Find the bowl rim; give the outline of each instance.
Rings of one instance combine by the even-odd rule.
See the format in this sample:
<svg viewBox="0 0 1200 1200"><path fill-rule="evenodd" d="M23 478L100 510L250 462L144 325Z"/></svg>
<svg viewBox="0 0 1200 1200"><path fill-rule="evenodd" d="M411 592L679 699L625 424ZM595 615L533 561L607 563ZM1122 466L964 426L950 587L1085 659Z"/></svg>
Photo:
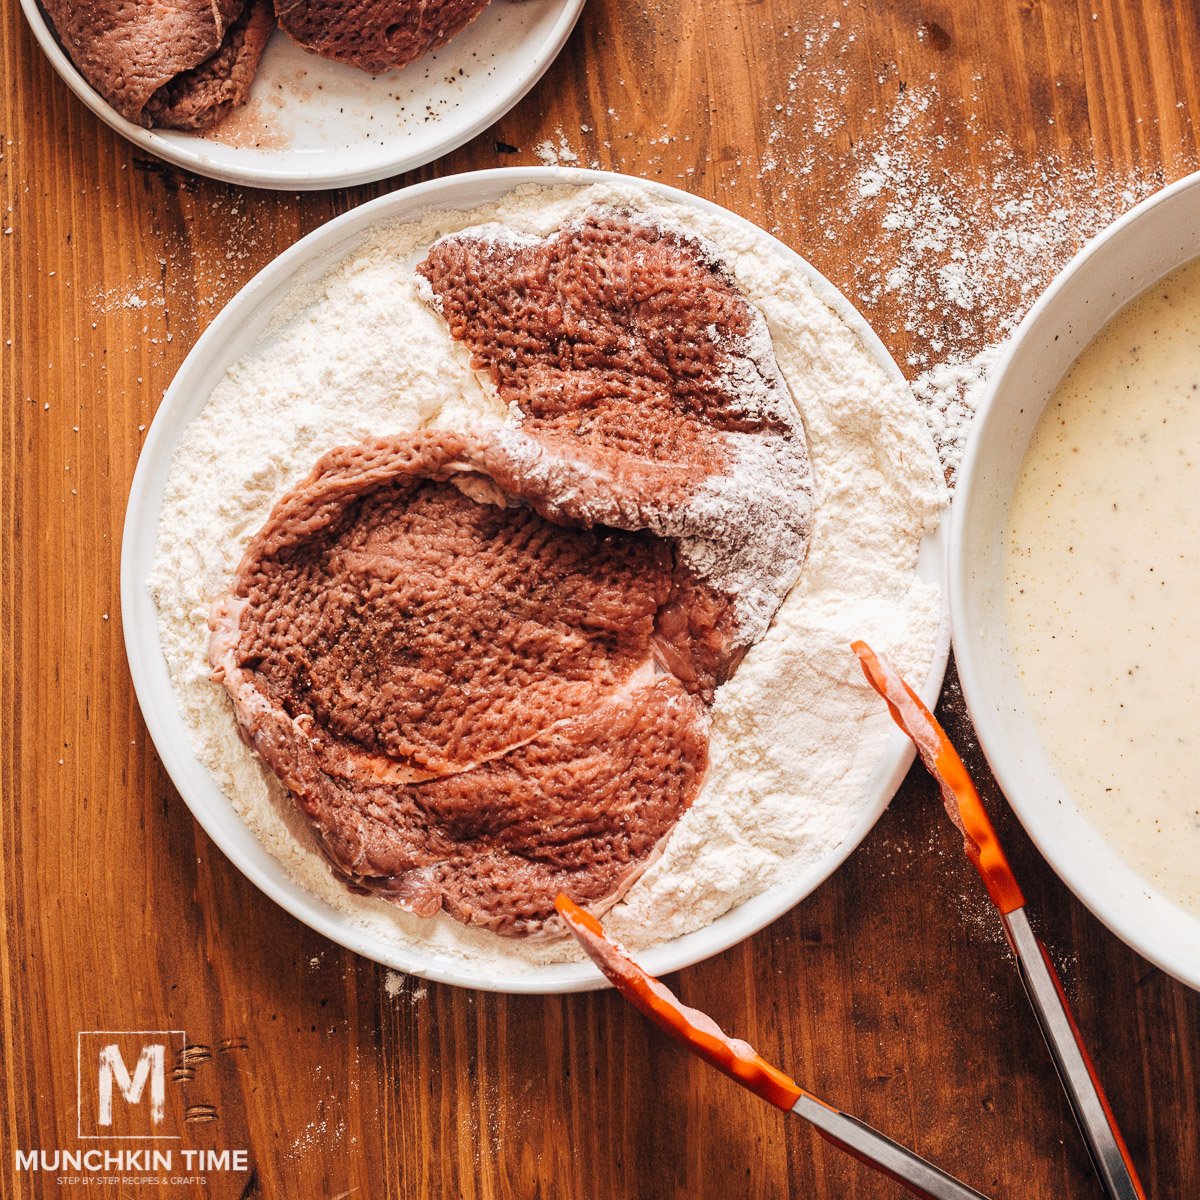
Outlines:
<svg viewBox="0 0 1200 1200"><path fill-rule="evenodd" d="M362 204L320 226L267 264L219 312L182 362L150 426L134 473L124 525L120 571L123 632L131 674L145 723L169 777L200 825L229 860L268 897L313 929L356 953L416 976L481 990L543 994L572 992L609 986L592 963L561 963L519 971L488 971L469 962L427 952L386 950L293 880L244 823L172 724L181 720L159 640L157 612L147 589L145 565L152 560L162 496L154 490L164 477L182 424L178 416L196 380L242 319L331 247L364 233L377 222L411 216L429 208L462 209L471 205L445 197L461 190L475 197L503 195L520 186L624 182L736 222L770 240L779 253L807 277L820 298L860 337L866 350L890 378L908 385L882 342L849 301L805 259L752 222L712 202L658 182L590 169L530 166L468 172L419 183ZM646 968L661 976L705 960L756 933L816 890L864 839L886 809L914 759L913 746L899 730L892 730L871 776L871 799L841 842L812 869L748 899L699 930L656 945L638 955ZM932 708L940 691L949 651L949 623L946 610L946 524L944 519L923 540L915 576L939 586L943 616L930 670L917 690ZM192 790L199 772L206 776L227 811L210 808ZM230 831L229 813L238 827Z"/></svg>
<svg viewBox="0 0 1200 1200"><path fill-rule="evenodd" d="M1043 318L1081 269L1162 206L1182 193L1200 189L1199 170L1160 189L1124 213L1086 243L1048 285L1007 340L981 396L960 465L948 525L948 583L954 657L965 702L986 760L1001 790L1035 846L1073 893L1109 930L1155 966L1195 989L1200 990L1200 963L1172 952L1172 942L1149 928L1144 910L1167 905L1200 928L1200 916L1193 917L1115 854L1108 871L1118 870L1123 881L1140 889L1146 898L1132 909L1116 906L1098 877L1070 856L1059 855L1058 837L1039 799L1025 792L1025 772L1006 752L1007 737L1004 718L991 698L983 656L966 611L972 584L968 568L966 524L978 477L989 452L989 430L1003 408L1006 380L1024 341L1036 335ZM1152 281L1122 299L1115 312L1153 285ZM1081 811L1075 810L1077 819L1100 836ZM1180 266L1200 255L1200 246L1194 255L1175 264ZM1091 337L1079 346L1077 355L1091 342Z"/></svg>
<svg viewBox="0 0 1200 1200"><path fill-rule="evenodd" d="M481 107L475 117L456 132L418 152L381 153L373 165L349 171L338 165L336 150L321 156L322 165L306 170L294 169L295 156L281 152L279 169L262 166L241 166L220 161L199 147L214 144L186 131L167 131L188 137L181 143L157 130L142 127L121 116L84 77L63 48L39 0L20 0L25 19L50 65L77 98L104 123L134 145L177 167L226 183L270 190L325 190L358 186L400 175L430 163L461 147L511 111L536 85L562 51L583 10L586 0L556 0L560 10L545 38L514 79L512 86L493 103Z"/></svg>

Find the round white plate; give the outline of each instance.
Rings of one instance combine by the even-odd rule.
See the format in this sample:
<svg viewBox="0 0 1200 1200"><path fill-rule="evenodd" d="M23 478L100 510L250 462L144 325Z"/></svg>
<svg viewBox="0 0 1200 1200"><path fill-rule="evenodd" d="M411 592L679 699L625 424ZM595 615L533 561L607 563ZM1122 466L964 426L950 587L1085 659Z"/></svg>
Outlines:
<svg viewBox="0 0 1200 1200"><path fill-rule="evenodd" d="M27 20L53 67L82 102L113 129L138 146L178 166L226 182L267 188L305 190L351 186L394 176L427 163L462 145L506 113L533 87L563 47L582 10L584 0L493 0L476 21L448 44L397 71L376 76L308 54L279 29L271 37L246 105L209 134L145 129L122 118L84 79L62 48L38 0L20 0Z"/></svg>
<svg viewBox="0 0 1200 1200"><path fill-rule="evenodd" d="M557 964L504 973L484 972L459 959L415 950L400 952L372 941L341 914L303 889L245 826L212 777L193 755L160 645L157 612L146 585L153 565L157 527L175 442L229 368L254 348L278 303L296 285L316 281L352 251L370 229L382 221L414 217L428 208L467 209L493 202L523 184L581 184L619 180L705 212L728 212L671 187L601 172L552 168L511 168L463 174L412 186L358 207L308 235L262 270L217 316L181 365L149 430L133 482L125 523L121 568L122 613L127 652L136 692L152 739L171 778L199 822L230 860L267 895L314 929L355 952L415 975L474 988L512 992L568 992L604 986L604 979L590 963ZM753 934L806 897L841 864L878 820L914 759L912 745L897 729L870 775L862 817L836 848L801 873L746 902L703 929L640 953L639 960L657 976L705 959ZM775 251L810 280L819 295L856 334L887 374L903 384L903 376L876 335L841 293L801 257L777 241ZM944 588L945 547L940 529L922 544L917 576ZM919 689L931 708L939 692L948 654L948 631L940 636L929 674Z"/></svg>
<svg viewBox="0 0 1200 1200"><path fill-rule="evenodd" d="M1200 990L1200 915L1184 910L1137 873L1099 833L1060 779L1026 702L1010 639L1004 592L1007 512L1025 452L1050 395L1077 356L1120 309L1169 271L1200 256L1200 176L1197 172L1146 199L1090 242L1050 285L1012 335L980 405L958 475L950 537L951 610L957 668L970 714L992 771L1028 834L1060 876L1101 921L1147 959L1192 987Z"/></svg>

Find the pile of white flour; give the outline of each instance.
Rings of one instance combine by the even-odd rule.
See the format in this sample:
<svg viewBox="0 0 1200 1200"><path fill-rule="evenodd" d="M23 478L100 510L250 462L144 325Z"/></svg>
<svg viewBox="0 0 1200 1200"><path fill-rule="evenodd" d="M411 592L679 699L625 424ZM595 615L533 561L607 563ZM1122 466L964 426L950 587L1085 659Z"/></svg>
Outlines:
<svg viewBox="0 0 1200 1200"><path fill-rule="evenodd" d="M500 222L520 233L543 236L599 204L623 206L707 241L766 319L780 367L804 420L816 482L814 524L805 568L769 630L715 697L708 773L700 794L662 851L605 922L629 947L644 947L700 928L763 890L811 871L847 838L872 804L890 721L847 646L863 636L913 679L925 678L943 630L939 591L914 577L918 546L946 500L938 462L919 408L906 388L894 382L765 235L721 215L710 215L619 183L587 187L523 188L496 205L383 227L321 281L287 298L255 351L231 368L176 448L159 528L156 564L149 585L158 606L162 645L194 750L248 826L307 890L346 914L386 959L389 950L420 950L509 971L581 957L572 939L536 942L502 939L447 918L417 918L380 899L353 895L334 879L287 796L240 739L226 693L209 679L206 620L212 600L226 590L246 544L279 496L307 476L318 456L334 446L400 430L505 422L509 415L419 294L413 268L436 237L484 222Z"/></svg>

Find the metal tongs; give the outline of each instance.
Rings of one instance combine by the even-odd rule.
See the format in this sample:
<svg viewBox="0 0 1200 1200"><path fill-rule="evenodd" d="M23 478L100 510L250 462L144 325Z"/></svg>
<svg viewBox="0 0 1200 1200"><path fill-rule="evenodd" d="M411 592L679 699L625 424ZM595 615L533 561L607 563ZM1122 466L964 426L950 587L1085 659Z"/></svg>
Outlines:
<svg viewBox="0 0 1200 1200"><path fill-rule="evenodd" d="M917 1196L932 1200L983 1200L987 1198L869 1126L806 1091L778 1069L765 1061L746 1042L729 1037L706 1014L683 1005L667 987L640 968L618 943L608 938L597 919L562 894L555 900L560 915L584 949L622 995L631 1001L640 1011L699 1056L765 1100L812 1123L826 1140L895 1180Z"/></svg>
<svg viewBox="0 0 1200 1200"><path fill-rule="evenodd" d="M946 811L963 836L966 853L977 870L1002 921L1006 936L1015 956L1022 981L1099 1178L1111 1200L1146 1200L1145 1194L1064 993L1061 982L1043 943L1033 933L1025 913L1025 900L973 782L944 730L912 689L886 660L874 653L864 641L852 644L870 684L884 698L895 721L914 743L924 764L939 783Z"/></svg>

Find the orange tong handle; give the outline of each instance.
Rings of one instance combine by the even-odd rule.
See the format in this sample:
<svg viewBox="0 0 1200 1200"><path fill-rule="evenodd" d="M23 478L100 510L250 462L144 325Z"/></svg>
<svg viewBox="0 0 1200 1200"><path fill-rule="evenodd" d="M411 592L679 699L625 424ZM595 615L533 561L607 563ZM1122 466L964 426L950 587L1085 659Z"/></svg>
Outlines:
<svg viewBox="0 0 1200 1200"><path fill-rule="evenodd" d="M685 1005L668 989L634 962L618 943L609 939L595 917L561 893L556 899L556 906L561 917L587 953L621 993L645 1015L704 1060L768 1102L786 1111L792 1109L804 1092L792 1079L757 1055L746 1043L732 1040L706 1015Z"/></svg>
<svg viewBox="0 0 1200 1200"><path fill-rule="evenodd" d="M966 851L980 875L995 906L1005 915L1023 906L1025 900L978 793L960 757L943 729L918 696L887 661L860 640L850 645L859 660L867 680L886 702L894 720L914 743L923 763L940 785L948 811L963 834Z"/></svg>

